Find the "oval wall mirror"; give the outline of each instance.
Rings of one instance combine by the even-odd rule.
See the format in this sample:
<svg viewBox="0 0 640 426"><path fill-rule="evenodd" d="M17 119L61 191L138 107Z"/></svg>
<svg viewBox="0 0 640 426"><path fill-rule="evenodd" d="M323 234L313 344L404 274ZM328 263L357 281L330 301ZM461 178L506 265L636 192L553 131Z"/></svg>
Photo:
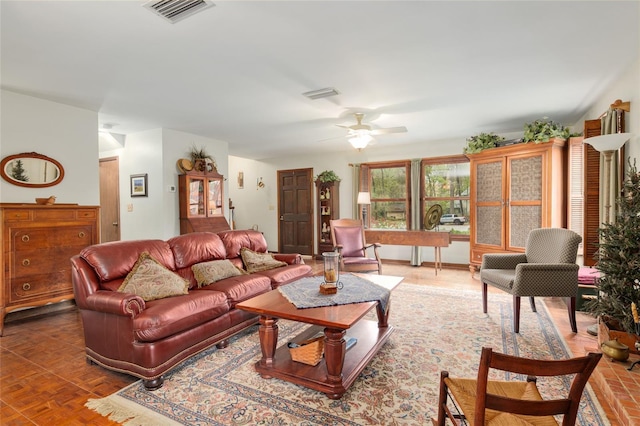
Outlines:
<svg viewBox="0 0 640 426"><path fill-rule="evenodd" d="M15 185L27 187L47 187L56 185L61 182L64 176L64 170L61 164L57 161L44 155L33 152L29 153L21 153L5 157L0 164L0 173L5 180Z"/></svg>

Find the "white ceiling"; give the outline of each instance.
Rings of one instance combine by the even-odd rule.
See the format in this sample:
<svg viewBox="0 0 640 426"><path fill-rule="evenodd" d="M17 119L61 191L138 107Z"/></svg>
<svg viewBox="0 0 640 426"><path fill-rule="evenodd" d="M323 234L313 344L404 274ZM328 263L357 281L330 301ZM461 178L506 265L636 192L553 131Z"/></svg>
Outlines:
<svg viewBox="0 0 640 426"><path fill-rule="evenodd" d="M0 5L1 31L1 88L98 111L100 124L111 123L116 134L164 127L229 142L230 154L255 159L350 148L337 124L354 124L353 110L369 112L364 121L379 127L407 126L409 133L378 136L376 143L383 146L430 142L453 138L465 138L481 132L509 133L522 131L523 123L544 117L570 125L580 118L606 87L639 57L639 1L214 1L214 6L175 24L168 23L141 6L145 1L0 1ZM313 101L303 97L302 92L334 86L341 95Z"/></svg>

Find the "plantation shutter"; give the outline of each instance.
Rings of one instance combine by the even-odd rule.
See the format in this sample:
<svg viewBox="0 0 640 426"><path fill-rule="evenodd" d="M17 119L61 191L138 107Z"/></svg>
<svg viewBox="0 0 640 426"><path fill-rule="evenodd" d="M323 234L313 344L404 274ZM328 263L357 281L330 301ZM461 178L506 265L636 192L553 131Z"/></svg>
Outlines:
<svg viewBox="0 0 640 426"><path fill-rule="evenodd" d="M594 266L597 260L596 257L599 241L600 214L599 213L599 186L600 164L600 153L588 144L583 144L584 203L583 216L583 261L585 266ZM585 120L584 127L584 138L601 135L601 119L594 120Z"/></svg>
<svg viewBox="0 0 640 426"><path fill-rule="evenodd" d="M582 236L584 231L583 226L584 197L583 193L584 189L583 155L583 137L572 137L569 141L569 180L568 184L569 190L569 199L568 224L567 228L577 233ZM578 254L582 254L583 244L581 243L578 250Z"/></svg>

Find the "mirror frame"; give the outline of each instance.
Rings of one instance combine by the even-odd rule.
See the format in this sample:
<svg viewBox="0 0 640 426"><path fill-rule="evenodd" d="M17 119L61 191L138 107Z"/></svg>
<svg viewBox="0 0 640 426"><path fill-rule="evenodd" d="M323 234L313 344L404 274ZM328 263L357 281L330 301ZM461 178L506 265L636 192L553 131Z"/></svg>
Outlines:
<svg viewBox="0 0 640 426"><path fill-rule="evenodd" d="M57 161L44 155L33 152L26 152L24 153L16 154L5 157L0 163L0 174L4 180L12 184L23 187L39 188L55 186L63 180L65 172L63 166ZM8 162L20 158L27 158L38 159L50 162L56 166L60 172L58 177L54 181L41 183L32 183L16 180L6 174L5 169Z"/></svg>

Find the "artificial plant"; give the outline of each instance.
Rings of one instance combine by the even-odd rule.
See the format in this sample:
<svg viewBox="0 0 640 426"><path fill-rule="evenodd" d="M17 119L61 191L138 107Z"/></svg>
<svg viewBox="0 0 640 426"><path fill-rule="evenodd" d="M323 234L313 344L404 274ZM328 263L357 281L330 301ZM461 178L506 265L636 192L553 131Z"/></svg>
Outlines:
<svg viewBox="0 0 640 426"><path fill-rule="evenodd" d="M497 143L505 140L505 138L501 136L497 135L493 133L480 133L480 134L472 136L467 139L467 146L465 147L463 152L466 154L471 154L480 152L486 149L497 147Z"/></svg>
<svg viewBox="0 0 640 426"><path fill-rule="evenodd" d="M524 133L523 142L547 142L553 138L558 138L567 139L570 135L570 130L560 123L544 119L542 120L537 120L530 123L526 123L524 126Z"/></svg>
<svg viewBox="0 0 640 426"><path fill-rule="evenodd" d="M340 181L340 178L336 175L334 171L330 170L326 170L316 176L316 180L321 181L319 182L326 183L331 182Z"/></svg>
<svg viewBox="0 0 640 426"><path fill-rule="evenodd" d="M640 306L640 174L637 170L634 162L629 168L620 197L615 201L618 207L614 223L603 223L600 229L600 241L597 253L598 259L596 267L601 273L598 286L599 298L585 302L585 309L592 314L613 320L619 324L619 328L630 333L636 333L631 307L632 303Z"/></svg>

